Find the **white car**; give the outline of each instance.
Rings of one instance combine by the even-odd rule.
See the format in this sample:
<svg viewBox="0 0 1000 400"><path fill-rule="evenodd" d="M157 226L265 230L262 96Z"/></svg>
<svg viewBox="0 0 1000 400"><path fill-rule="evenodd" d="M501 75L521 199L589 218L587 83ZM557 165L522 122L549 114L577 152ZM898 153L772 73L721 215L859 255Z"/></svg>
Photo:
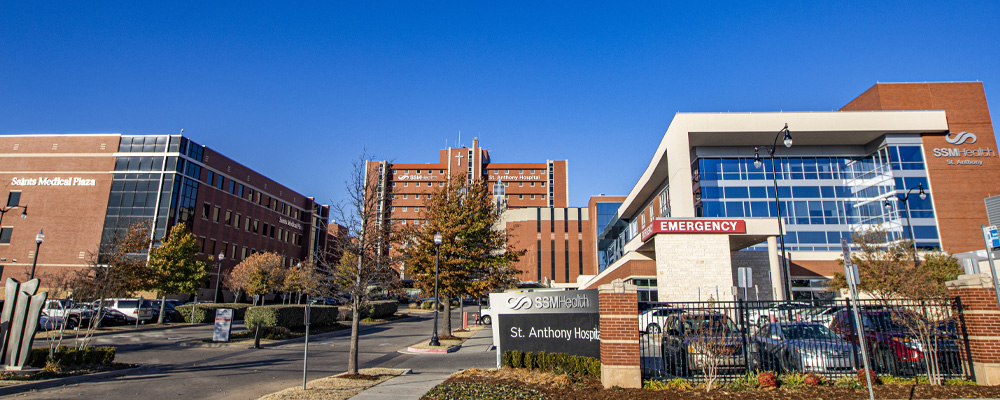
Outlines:
<svg viewBox="0 0 1000 400"><path fill-rule="evenodd" d="M638 318L638 329L649 334L662 333L664 324L669 316L684 313L685 311L679 308L654 308L641 313Z"/></svg>
<svg viewBox="0 0 1000 400"><path fill-rule="evenodd" d="M103 307L116 310L125 315L127 320L135 322L137 318L141 322L152 320L154 311L150 300L131 298L133 299L104 299Z"/></svg>

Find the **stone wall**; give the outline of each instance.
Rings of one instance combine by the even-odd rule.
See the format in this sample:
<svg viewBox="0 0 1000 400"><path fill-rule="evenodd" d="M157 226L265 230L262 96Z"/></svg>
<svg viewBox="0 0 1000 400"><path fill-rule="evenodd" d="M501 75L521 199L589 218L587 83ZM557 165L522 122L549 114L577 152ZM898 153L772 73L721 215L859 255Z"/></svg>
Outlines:
<svg viewBox="0 0 1000 400"><path fill-rule="evenodd" d="M658 289L658 298L659 302L678 301L706 301L710 297L717 300L732 300L733 270L728 234L661 234L655 236L656 265Z"/></svg>

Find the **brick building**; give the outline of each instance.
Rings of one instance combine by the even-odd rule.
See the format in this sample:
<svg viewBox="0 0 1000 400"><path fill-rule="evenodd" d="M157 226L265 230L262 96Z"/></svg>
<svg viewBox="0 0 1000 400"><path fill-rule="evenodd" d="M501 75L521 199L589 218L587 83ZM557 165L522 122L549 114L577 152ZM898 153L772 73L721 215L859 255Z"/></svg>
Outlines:
<svg viewBox="0 0 1000 400"><path fill-rule="evenodd" d="M377 189L381 200L379 208L385 217L384 222L409 225L422 223L427 195L445 186L449 176L460 175L469 183L479 178L486 182L499 207L505 210L503 218L506 226L513 234L510 238L517 248L526 249L527 253L516 266L521 273L521 281L566 283L575 282L579 275L594 275L594 255L585 250L594 236L583 233L589 231L589 211L585 208L568 207L568 165L566 160L548 160L536 163L493 163L489 152L479 146L479 141L474 139L471 147L440 149L438 163L390 163L386 161L368 161L366 176L379 178Z"/></svg>
<svg viewBox="0 0 1000 400"><path fill-rule="evenodd" d="M196 237L203 256L224 254L223 273L252 253L270 251L282 255L286 266L310 259L326 244L329 208L211 149L180 135L139 136L112 134L88 135L0 135L0 153L4 166L0 172L0 188L7 196L7 207L18 214L26 207L27 217L15 219L10 212L0 223L0 261L3 276L24 280L35 258L35 234L44 229L45 239L39 250L36 277L57 276L86 267L91 253L98 251L100 244L118 230L137 220L154 221L152 236L158 242L175 223L186 222ZM206 288L215 287L215 274Z"/></svg>

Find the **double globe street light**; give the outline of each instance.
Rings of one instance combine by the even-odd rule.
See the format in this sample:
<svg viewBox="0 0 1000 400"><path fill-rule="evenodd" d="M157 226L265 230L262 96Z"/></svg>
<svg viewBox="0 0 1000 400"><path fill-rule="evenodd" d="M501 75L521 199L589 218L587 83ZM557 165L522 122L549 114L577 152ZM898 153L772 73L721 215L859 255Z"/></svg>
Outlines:
<svg viewBox="0 0 1000 400"><path fill-rule="evenodd" d="M908 202L909 196L914 189L919 189L918 195L921 200L925 200L927 196L922 184L920 183L908 189L904 195L895 195L898 201L902 203L906 213L906 217L910 238L913 243L914 254L913 256L915 266L918 262L916 240L914 234ZM884 202L885 209L888 213L892 209L890 200L887 198Z"/></svg>
<svg viewBox="0 0 1000 400"><path fill-rule="evenodd" d="M443 239L442 235L439 232L434 235L433 241L435 246L436 259L435 257L435 267L434 306L434 321L432 337L429 343L430 346L440 346L438 335L438 328L439 298L438 287L439 273L438 269L439 259L439 249Z"/></svg>
<svg viewBox="0 0 1000 400"><path fill-rule="evenodd" d="M782 287L786 300L791 300L791 296L788 277L788 269L784 237L783 224L781 213L781 206L776 179L777 173L775 166L775 153L778 138L783 135L783 143L786 148L790 148L794 144L787 124L777 133L771 146L762 145L754 148L754 166L760 170L763 164L759 153L761 149L765 150L769 156L772 170L772 180L775 193L775 201L778 223L779 221L779 240L781 251L781 271Z"/></svg>

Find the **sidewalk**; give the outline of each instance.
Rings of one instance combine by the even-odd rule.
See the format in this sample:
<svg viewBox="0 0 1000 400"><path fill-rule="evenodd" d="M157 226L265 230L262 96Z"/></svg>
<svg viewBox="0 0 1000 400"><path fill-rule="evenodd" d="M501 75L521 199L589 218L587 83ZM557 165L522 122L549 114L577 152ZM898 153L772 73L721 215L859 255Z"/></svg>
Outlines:
<svg viewBox="0 0 1000 400"><path fill-rule="evenodd" d="M464 342L462 346L458 351L448 354L420 354L394 367L404 369L411 369L412 373L393 378L371 388L351 398L359 400L410 399L417 400L433 388L444 381L452 374L460 370L472 368L496 368L496 355L492 348L493 341L491 328L486 327Z"/></svg>

